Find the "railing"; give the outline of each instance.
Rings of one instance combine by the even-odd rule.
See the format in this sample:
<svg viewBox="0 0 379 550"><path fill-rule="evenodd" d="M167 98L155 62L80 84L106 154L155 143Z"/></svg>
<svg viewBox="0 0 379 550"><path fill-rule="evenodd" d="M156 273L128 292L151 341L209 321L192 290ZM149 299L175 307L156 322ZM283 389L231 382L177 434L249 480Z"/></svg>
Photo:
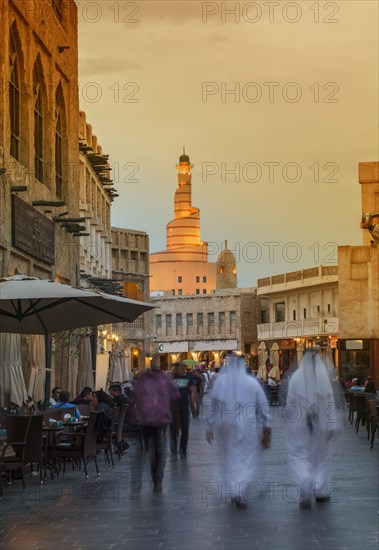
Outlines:
<svg viewBox="0 0 379 550"><path fill-rule="evenodd" d="M279 338L293 338L310 337L323 335L338 334L339 328L339 317L330 317L326 319L324 318L307 319L296 321L292 321L273 323L257 324L258 340L270 340Z"/></svg>

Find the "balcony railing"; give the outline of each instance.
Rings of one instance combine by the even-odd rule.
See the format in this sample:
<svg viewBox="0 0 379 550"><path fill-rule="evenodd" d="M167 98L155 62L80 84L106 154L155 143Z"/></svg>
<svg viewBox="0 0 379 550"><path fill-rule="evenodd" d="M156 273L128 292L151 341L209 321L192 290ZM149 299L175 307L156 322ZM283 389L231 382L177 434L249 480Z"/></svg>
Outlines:
<svg viewBox="0 0 379 550"><path fill-rule="evenodd" d="M270 340L284 338L293 338L310 337L324 335L333 335L338 334L339 328L339 317L331 317L327 318L321 318L307 319L296 321L291 321L272 323L257 324L258 340Z"/></svg>

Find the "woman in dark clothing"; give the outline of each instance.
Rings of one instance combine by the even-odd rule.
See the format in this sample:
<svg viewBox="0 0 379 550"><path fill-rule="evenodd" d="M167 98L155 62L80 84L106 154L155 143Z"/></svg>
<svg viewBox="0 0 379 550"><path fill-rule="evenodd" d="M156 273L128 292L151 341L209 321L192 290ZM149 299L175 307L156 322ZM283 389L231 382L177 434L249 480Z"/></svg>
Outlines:
<svg viewBox="0 0 379 550"><path fill-rule="evenodd" d="M114 403L110 396L103 391L104 390L100 390L93 393L93 409L100 413L98 419L96 427L97 435L97 442L101 443L107 434L112 423L112 419Z"/></svg>

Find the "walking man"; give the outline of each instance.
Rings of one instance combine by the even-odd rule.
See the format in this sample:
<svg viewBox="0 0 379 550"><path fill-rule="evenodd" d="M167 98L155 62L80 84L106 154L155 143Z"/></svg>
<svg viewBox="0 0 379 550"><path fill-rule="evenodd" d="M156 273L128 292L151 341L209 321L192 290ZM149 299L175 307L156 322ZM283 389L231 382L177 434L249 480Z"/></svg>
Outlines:
<svg viewBox="0 0 379 550"><path fill-rule="evenodd" d="M187 447L189 435L189 408L190 402L195 403L197 391L191 375L186 373L186 367L176 362L173 369L173 383L178 389L180 394L180 398L177 402L176 410L174 415L173 422L170 427L170 445L172 458L176 460L178 449L178 431L180 430L180 440L179 449L181 459L187 459Z"/></svg>
<svg viewBox="0 0 379 550"><path fill-rule="evenodd" d="M151 475L154 485L153 492L161 492L166 458L166 426L172 422L172 417L173 401L179 399L179 392L165 372L160 369L160 357L157 352L152 359L150 369L146 370L135 380L133 393L138 417L142 430L144 444L150 455L151 471Z"/></svg>

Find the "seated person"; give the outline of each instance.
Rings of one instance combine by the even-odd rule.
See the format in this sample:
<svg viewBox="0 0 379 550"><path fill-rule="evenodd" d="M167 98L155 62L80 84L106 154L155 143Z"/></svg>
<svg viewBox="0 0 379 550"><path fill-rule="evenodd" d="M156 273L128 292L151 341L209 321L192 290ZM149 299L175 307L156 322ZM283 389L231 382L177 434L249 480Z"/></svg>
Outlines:
<svg viewBox="0 0 379 550"><path fill-rule="evenodd" d="M100 413L98 417L96 426L97 438L97 443L102 443L104 439L107 434L112 423L113 409L115 405L111 397L107 393L102 390L100 390L93 393L93 410Z"/></svg>
<svg viewBox="0 0 379 550"><path fill-rule="evenodd" d="M130 399L122 392L122 388L120 384L116 384L112 386L111 385L110 392L111 397L117 407L121 408L121 405L130 403Z"/></svg>
<svg viewBox="0 0 379 550"><path fill-rule="evenodd" d="M91 388L89 387L85 387L81 392L72 402L73 404L78 405L91 405L93 401L92 393L93 393Z"/></svg>
<svg viewBox="0 0 379 550"><path fill-rule="evenodd" d="M351 386L350 391L365 391L365 388L361 386L361 383L359 379L357 378L353 378L352 381L353 385Z"/></svg>
<svg viewBox="0 0 379 550"><path fill-rule="evenodd" d="M73 404L69 402L70 398L70 394L69 391L63 390L61 390L59 398L59 402L54 405L53 404L53 408L57 408L61 409L68 408L72 408ZM80 414L79 410L75 407L75 414L76 418L80 419Z"/></svg>
<svg viewBox="0 0 379 550"><path fill-rule="evenodd" d="M55 405L59 402L59 398L60 392L61 391L59 387L54 387L56 388L53 388L51 396L49 400L49 404L53 407Z"/></svg>
<svg viewBox="0 0 379 550"><path fill-rule="evenodd" d="M368 376L365 381L364 386L365 392L370 393L375 393L376 389L375 385L373 381L370 376Z"/></svg>

